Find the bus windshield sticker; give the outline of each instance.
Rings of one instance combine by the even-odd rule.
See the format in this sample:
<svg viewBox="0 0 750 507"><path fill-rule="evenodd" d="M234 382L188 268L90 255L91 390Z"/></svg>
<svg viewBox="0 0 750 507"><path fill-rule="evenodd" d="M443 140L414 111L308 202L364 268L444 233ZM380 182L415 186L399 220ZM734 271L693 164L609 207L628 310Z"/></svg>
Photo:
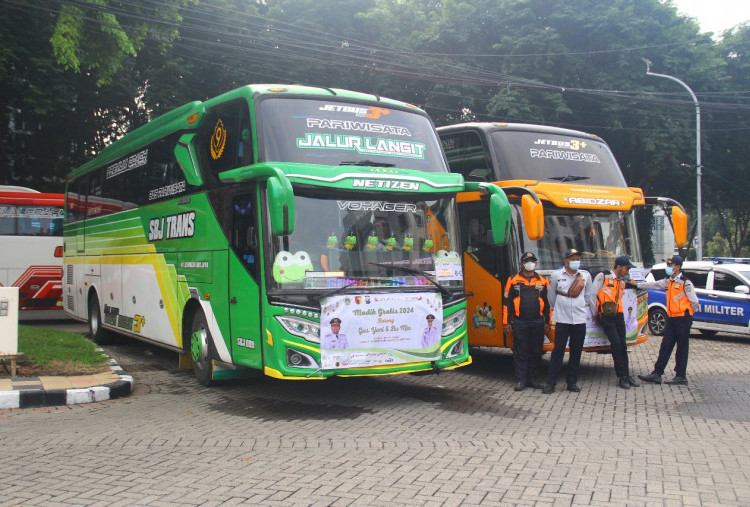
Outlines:
<svg viewBox="0 0 750 507"><path fill-rule="evenodd" d="M418 212L417 204L411 203L404 203L380 201L337 201L338 208L339 210L358 211L376 211L387 212L410 213L414 213Z"/></svg>
<svg viewBox="0 0 750 507"><path fill-rule="evenodd" d="M461 262L461 259L458 253L454 251L439 250L434 258L435 270L436 279L440 281L454 280L463 281L463 274Z"/></svg>
<svg viewBox="0 0 750 507"><path fill-rule="evenodd" d="M382 124L369 122L346 120L319 118L307 118L307 126L308 128L370 132L380 134L387 134L411 137L412 135L408 128L400 126Z"/></svg>
<svg viewBox="0 0 750 507"><path fill-rule="evenodd" d="M222 155L226 144L227 136L227 132L221 119L218 119L212 136L210 140L210 149L211 155L213 160L219 159Z"/></svg>
<svg viewBox="0 0 750 507"><path fill-rule="evenodd" d="M302 282L305 278L306 272L313 270L313 265L309 254L304 251L300 251L293 253L286 251L280 251L275 257L272 270L274 280L279 284Z"/></svg>
<svg viewBox="0 0 750 507"><path fill-rule="evenodd" d="M566 151L550 149L543 149L529 148L531 158L558 160L566 160L600 164L602 162L597 155L593 154Z"/></svg>
<svg viewBox="0 0 750 507"><path fill-rule="evenodd" d="M322 301L321 324L321 365L323 369L351 368L399 364L410 362L439 360L441 356L440 348L443 310L441 297L435 293L428 292L410 294L378 293L353 295L340 295L326 298Z"/></svg>
<svg viewBox="0 0 750 507"><path fill-rule="evenodd" d="M382 116L390 114L390 109L371 106L370 107L354 106L349 106L337 104L325 104L319 108L320 111L335 112L353 114L357 117L364 117L374 119L378 119Z"/></svg>
<svg viewBox="0 0 750 507"><path fill-rule="evenodd" d="M301 137L296 139L296 147L303 149L328 149L354 151L360 154L420 159L424 159L426 144L403 140L355 136L351 135L338 135L319 133L306 133Z"/></svg>
<svg viewBox="0 0 750 507"><path fill-rule="evenodd" d="M416 182L393 180L354 179L352 183L352 187L375 188L408 190L419 191L420 184Z"/></svg>
<svg viewBox="0 0 750 507"><path fill-rule="evenodd" d="M537 139L533 144L537 145L552 146L558 148L564 148L574 150L586 149L587 144L585 141L575 140L564 141L560 140L548 139Z"/></svg>
<svg viewBox="0 0 750 507"><path fill-rule="evenodd" d="M146 165L148 161L148 148L119 161L107 167L106 172L106 179L109 179L123 173Z"/></svg>

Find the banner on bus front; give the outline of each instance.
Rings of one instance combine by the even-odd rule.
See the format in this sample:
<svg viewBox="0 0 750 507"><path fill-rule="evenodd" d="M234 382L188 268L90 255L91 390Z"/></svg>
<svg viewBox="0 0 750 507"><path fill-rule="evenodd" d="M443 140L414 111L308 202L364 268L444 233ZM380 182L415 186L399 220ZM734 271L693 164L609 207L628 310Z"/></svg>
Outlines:
<svg viewBox="0 0 750 507"><path fill-rule="evenodd" d="M441 359L442 299L438 293L371 293L354 295L349 294L330 297L322 300L321 327L320 335L321 345L321 365L323 369L335 369L380 366Z"/></svg>

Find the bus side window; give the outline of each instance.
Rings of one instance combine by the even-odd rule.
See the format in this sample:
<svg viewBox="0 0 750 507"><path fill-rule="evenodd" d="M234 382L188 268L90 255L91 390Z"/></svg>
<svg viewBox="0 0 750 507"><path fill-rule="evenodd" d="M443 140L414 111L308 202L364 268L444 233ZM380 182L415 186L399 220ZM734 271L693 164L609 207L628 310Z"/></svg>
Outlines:
<svg viewBox="0 0 750 507"><path fill-rule="evenodd" d="M218 175L225 171L251 164L253 160L251 128L248 103L243 99L240 99L216 106L210 109L199 134L199 144L204 165L208 170L214 181L218 181Z"/></svg>
<svg viewBox="0 0 750 507"><path fill-rule="evenodd" d="M450 168L451 172L462 174L466 181L480 181L484 182L491 181L491 167L486 149L478 133L472 131L468 131L442 137L441 140Z"/></svg>
<svg viewBox="0 0 750 507"><path fill-rule="evenodd" d="M256 214L255 206L254 193L245 193L236 195L232 199L232 225L231 234L232 246L236 254L250 274L257 278L258 270L258 236L255 218Z"/></svg>

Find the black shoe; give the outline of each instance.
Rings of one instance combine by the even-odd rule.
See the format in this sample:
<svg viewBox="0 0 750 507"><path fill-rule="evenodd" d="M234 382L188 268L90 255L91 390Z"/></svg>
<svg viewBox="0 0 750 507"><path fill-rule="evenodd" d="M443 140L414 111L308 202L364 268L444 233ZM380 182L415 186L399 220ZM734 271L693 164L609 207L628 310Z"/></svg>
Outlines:
<svg viewBox="0 0 750 507"><path fill-rule="evenodd" d="M627 378L628 382L631 387L640 387L640 383L635 380L632 376L628 376Z"/></svg>
<svg viewBox="0 0 750 507"><path fill-rule="evenodd" d="M571 392L575 392L577 393L581 391L581 389L577 384L573 383L568 383L567 386L567 390Z"/></svg>
<svg viewBox="0 0 750 507"><path fill-rule="evenodd" d="M542 389L543 387L542 385L532 381L527 381L526 384L527 387L534 389Z"/></svg>
<svg viewBox="0 0 750 507"><path fill-rule="evenodd" d="M514 387L514 391L523 391L526 387L526 383L524 382L517 382Z"/></svg>
<svg viewBox="0 0 750 507"><path fill-rule="evenodd" d="M622 388L623 389L630 389L630 385L629 381L627 377L623 377L618 380L618 387Z"/></svg>
<svg viewBox="0 0 750 507"><path fill-rule="evenodd" d="M646 382L658 384L662 384L662 376L655 372L653 372L647 375L637 375L639 376L637 377Z"/></svg>
<svg viewBox="0 0 750 507"><path fill-rule="evenodd" d="M665 381L665 384L672 385L688 385L688 380L683 376L675 376L673 379Z"/></svg>
<svg viewBox="0 0 750 507"><path fill-rule="evenodd" d="M544 394L550 394L554 392L555 392L555 385L547 384L543 387L542 392Z"/></svg>

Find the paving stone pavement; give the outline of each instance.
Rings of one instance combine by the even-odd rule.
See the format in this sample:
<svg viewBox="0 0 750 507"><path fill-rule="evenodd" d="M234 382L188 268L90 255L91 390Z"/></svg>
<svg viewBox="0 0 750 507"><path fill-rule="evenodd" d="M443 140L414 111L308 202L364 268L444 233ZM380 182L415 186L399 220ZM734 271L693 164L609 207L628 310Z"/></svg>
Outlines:
<svg viewBox="0 0 750 507"><path fill-rule="evenodd" d="M86 405L0 411L0 505L190 505L253 504L276 505L512 505L713 505L750 505L750 338L707 338L696 335L691 342L688 386L646 385L628 390L617 389L610 355L584 354L579 394L560 391L548 396L532 390L514 393L510 352L483 348L473 353L474 365L435 376L397 376L339 379L322 382L294 382L265 379L226 383L215 388L201 388L188 372L176 370L170 357L154 363L108 350L137 381L131 397ZM650 372L660 341L654 338L629 350L634 373Z"/></svg>

